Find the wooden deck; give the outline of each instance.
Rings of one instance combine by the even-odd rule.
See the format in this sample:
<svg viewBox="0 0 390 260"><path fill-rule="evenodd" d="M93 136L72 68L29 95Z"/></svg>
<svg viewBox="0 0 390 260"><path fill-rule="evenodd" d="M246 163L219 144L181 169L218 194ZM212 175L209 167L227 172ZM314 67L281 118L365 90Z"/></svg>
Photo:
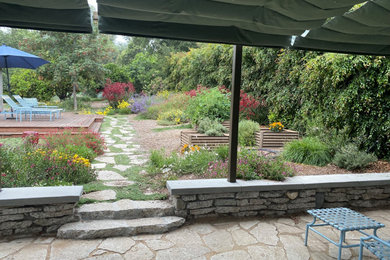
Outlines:
<svg viewBox="0 0 390 260"><path fill-rule="evenodd" d="M61 118L50 121L47 116L37 117L33 118L31 122L28 120L24 120L21 122L14 119L6 119L2 116L0 116L0 138L13 137L19 137L26 131L35 131L42 135L53 133L60 133L66 130L76 133L81 130L86 131L91 131L95 132L99 131L100 126L103 120L103 116L97 115L82 115L69 112L62 113Z"/></svg>

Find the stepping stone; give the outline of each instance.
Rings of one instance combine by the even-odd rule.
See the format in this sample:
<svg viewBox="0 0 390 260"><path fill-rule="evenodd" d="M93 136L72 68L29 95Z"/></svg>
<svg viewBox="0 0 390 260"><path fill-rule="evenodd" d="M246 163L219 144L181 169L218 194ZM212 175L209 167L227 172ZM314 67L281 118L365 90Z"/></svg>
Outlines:
<svg viewBox="0 0 390 260"><path fill-rule="evenodd" d="M125 171L133 166L121 165L115 165L113 168L117 169L121 171Z"/></svg>
<svg viewBox="0 0 390 260"><path fill-rule="evenodd" d="M86 194L82 195L81 197L83 198L97 200L102 200L100 201L108 200L112 200L116 199L116 192L112 190L102 190L104 191L99 191L93 192Z"/></svg>
<svg viewBox="0 0 390 260"><path fill-rule="evenodd" d="M103 220L83 221L65 224L57 231L57 238L66 239L89 239L124 236L131 236L139 234L149 234L164 233L177 228L184 224L185 219L174 216L167 216L169 217L146 218L127 220Z"/></svg>
<svg viewBox="0 0 390 260"><path fill-rule="evenodd" d="M98 157L94 160L101 162L109 164L115 164L115 160L114 157L98 156L100 157Z"/></svg>
<svg viewBox="0 0 390 260"><path fill-rule="evenodd" d="M116 148L122 148L120 149L127 148L127 144L113 144L115 145L111 145Z"/></svg>
<svg viewBox="0 0 390 260"><path fill-rule="evenodd" d="M115 181L105 182L104 184L105 186L116 187L120 187L129 186L135 184L135 182L131 181L124 180L122 181Z"/></svg>
<svg viewBox="0 0 390 260"><path fill-rule="evenodd" d="M123 137L119 137L124 141L131 141L135 138L133 137L131 137L121 136Z"/></svg>
<svg viewBox="0 0 390 260"><path fill-rule="evenodd" d="M126 178L119 174L115 172L111 171L100 171L99 170L97 179L100 180L105 181L122 180L127 180Z"/></svg>
<svg viewBox="0 0 390 260"><path fill-rule="evenodd" d="M95 163L91 164L91 167L95 169L101 169L106 167L106 164L104 163Z"/></svg>
<svg viewBox="0 0 390 260"><path fill-rule="evenodd" d="M145 159L132 159L131 162L132 164L137 165L142 165L144 164L149 160Z"/></svg>
<svg viewBox="0 0 390 260"><path fill-rule="evenodd" d="M144 201L136 201L125 199L111 203L109 202L104 202L91 204L87 204L83 205L78 209L78 213L83 220L91 220L114 219L133 219L138 218L153 217L170 216L174 215L174 206L167 201L154 200Z"/></svg>
<svg viewBox="0 0 390 260"><path fill-rule="evenodd" d="M125 152L132 153L130 152L135 152L139 151L139 149L133 148L123 148L123 151Z"/></svg>

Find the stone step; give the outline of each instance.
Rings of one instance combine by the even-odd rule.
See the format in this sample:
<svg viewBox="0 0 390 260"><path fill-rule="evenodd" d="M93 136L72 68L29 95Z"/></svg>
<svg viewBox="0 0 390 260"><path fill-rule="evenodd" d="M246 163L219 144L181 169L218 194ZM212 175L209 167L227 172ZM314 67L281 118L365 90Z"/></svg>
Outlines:
<svg viewBox="0 0 390 260"><path fill-rule="evenodd" d="M91 204L87 204L83 205L78 209L78 213L82 220L125 219L147 218L154 217L170 216L174 215L174 206L170 203L166 201L155 200L151 201L136 201L125 199L112 203L106 202Z"/></svg>
<svg viewBox="0 0 390 260"><path fill-rule="evenodd" d="M129 236L141 234L158 234L167 232L177 228L184 224L185 219L174 216L169 216L165 217L145 218L127 220L90 220L71 223L66 224L59 228L57 234L57 238L68 239L89 239L124 236Z"/></svg>

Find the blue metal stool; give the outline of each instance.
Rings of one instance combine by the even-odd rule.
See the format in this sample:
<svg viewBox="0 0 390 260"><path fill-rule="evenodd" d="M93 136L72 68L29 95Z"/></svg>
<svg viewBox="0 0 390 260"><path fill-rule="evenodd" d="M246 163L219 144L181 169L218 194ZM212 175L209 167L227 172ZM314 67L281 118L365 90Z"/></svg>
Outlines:
<svg viewBox="0 0 390 260"><path fill-rule="evenodd" d="M390 241L385 241L375 236L370 236L368 237L364 237L360 239L360 241L359 260L363 260L363 247L365 247L366 248L381 260L390 260Z"/></svg>
<svg viewBox="0 0 390 260"><path fill-rule="evenodd" d="M360 243L356 244L349 245L345 244L345 240L346 232L351 231L358 231L366 236L370 236L365 232L361 230L373 229L373 233L376 237L376 232L378 228L384 227L384 225L361 214L357 212L347 208L329 208L327 209L318 209L308 210L307 212L313 216L314 218L312 223L307 224L306 228L305 241L305 246L307 246L308 236L308 231L311 230L324 238L335 245L339 247L338 260L342 259L341 258L342 248L360 247ZM340 238L338 243L334 241L312 227L318 227L320 226L331 226L335 228L340 231ZM325 223L319 224L315 224L317 218Z"/></svg>

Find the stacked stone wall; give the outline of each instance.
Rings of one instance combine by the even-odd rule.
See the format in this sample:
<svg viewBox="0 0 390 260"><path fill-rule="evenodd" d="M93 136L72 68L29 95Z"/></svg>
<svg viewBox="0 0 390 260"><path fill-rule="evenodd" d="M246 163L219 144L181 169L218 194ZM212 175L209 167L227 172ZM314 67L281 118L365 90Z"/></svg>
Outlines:
<svg viewBox="0 0 390 260"><path fill-rule="evenodd" d="M0 207L0 237L6 236L19 235L49 234L55 234L58 228L62 225L66 223L78 221L78 217L74 215L74 211L75 203L68 203L64 204L38 205L33 206L11 207Z"/></svg>
<svg viewBox="0 0 390 260"><path fill-rule="evenodd" d="M257 191L241 192L206 193L204 194L179 195L171 195L176 211L176 215L190 219L204 217L233 216L237 217L256 216L279 216L305 212L309 209L316 208L343 207L348 207L353 209L360 210L371 208L377 208L390 207L390 185L384 186L335 188L288 190Z"/></svg>

